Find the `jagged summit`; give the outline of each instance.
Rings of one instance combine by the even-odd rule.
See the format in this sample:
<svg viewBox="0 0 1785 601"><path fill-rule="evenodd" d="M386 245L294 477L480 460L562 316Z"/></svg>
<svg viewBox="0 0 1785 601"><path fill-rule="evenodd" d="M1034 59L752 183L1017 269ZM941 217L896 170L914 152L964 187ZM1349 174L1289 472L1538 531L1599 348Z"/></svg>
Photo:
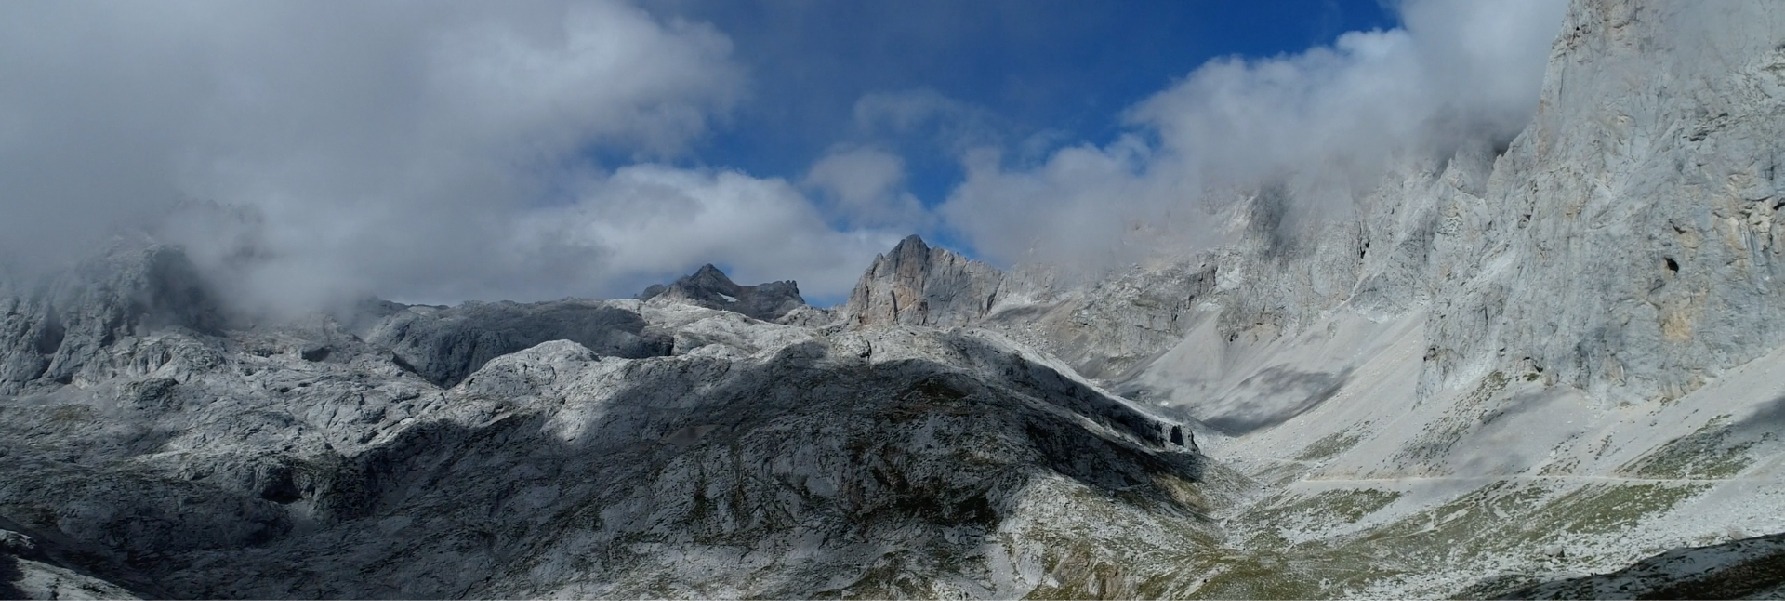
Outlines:
<svg viewBox="0 0 1785 601"><path fill-rule="evenodd" d="M652 285L636 296L641 300L657 299L678 300L713 309L737 312L763 321L774 321L806 305L799 292L797 283L791 280L770 282L753 286L738 285L714 264L708 263L691 274L680 278L668 285Z"/></svg>
<svg viewBox="0 0 1785 601"><path fill-rule="evenodd" d="M949 250L928 245L916 234L902 239L889 253L879 255L859 281L842 309L849 322L856 325L884 325L888 324L945 326L962 325L984 314L993 304L1002 273L990 265L963 257Z"/></svg>

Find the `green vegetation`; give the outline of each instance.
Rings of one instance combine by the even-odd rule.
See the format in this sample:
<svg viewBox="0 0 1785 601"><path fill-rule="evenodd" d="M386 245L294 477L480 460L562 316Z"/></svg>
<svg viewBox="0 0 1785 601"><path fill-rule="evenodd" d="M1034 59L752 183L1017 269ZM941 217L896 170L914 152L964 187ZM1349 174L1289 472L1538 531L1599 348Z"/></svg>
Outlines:
<svg viewBox="0 0 1785 601"><path fill-rule="evenodd" d="M1364 517L1384 509L1401 496L1398 492L1367 488L1333 491L1304 497L1288 495L1262 501L1228 523L1229 529L1245 538L1233 549L1206 549L1192 554L1168 581L1149 582L1144 596L1170 591L1196 598L1315 598L1366 594L1376 585L1388 584L1404 576L1429 573L1434 561L1464 569L1477 562L1490 563L1509 554L1532 553L1538 548L1580 536L1612 533L1661 512L1708 488L1701 485L1662 483L1601 484L1557 496L1551 483L1502 482L1486 486L1437 506L1404 515L1385 525L1296 542L1290 533L1359 523Z"/></svg>
<svg viewBox="0 0 1785 601"><path fill-rule="evenodd" d="M1338 431L1317 440L1306 447L1294 458L1303 461L1311 461L1323 459L1337 455L1346 451L1353 447L1361 441L1361 434L1349 431Z"/></svg>
<svg viewBox="0 0 1785 601"><path fill-rule="evenodd" d="M1386 506L1401 496L1400 492L1366 488L1329 491L1312 496L1297 498L1287 502L1278 502L1275 507L1259 510L1260 517L1270 522L1279 523L1292 522L1326 524L1350 524L1358 522L1365 516Z"/></svg>
<svg viewBox="0 0 1785 601"><path fill-rule="evenodd" d="M1537 512L1532 516L1540 519L1528 523L1527 531L1536 534L1553 534L1558 532L1575 535L1605 533L1627 527L1651 514L1659 513L1671 508L1681 501L1704 491L1709 486L1659 483L1639 483L1589 486L1563 496L1547 504L1543 510Z"/></svg>
<svg viewBox="0 0 1785 601"><path fill-rule="evenodd" d="M1732 477L1748 467L1753 460L1746 452L1755 442L1731 443L1728 439L1730 432L1725 416L1712 420L1691 434L1675 439L1625 466L1620 472L1637 477L1665 479L1682 478L1705 479L1718 479Z"/></svg>

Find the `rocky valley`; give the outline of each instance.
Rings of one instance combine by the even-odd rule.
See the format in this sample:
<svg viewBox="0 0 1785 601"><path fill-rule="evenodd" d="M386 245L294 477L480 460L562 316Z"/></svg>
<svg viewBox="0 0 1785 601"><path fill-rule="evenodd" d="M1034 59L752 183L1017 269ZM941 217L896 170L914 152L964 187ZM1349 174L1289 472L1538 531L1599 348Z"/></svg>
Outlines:
<svg viewBox="0 0 1785 601"><path fill-rule="evenodd" d="M627 299L413 305L372 300L279 319L236 307L182 248L130 237L70 271L0 283L0 598L882 598L1785 597L1785 247L1785 14L1766 2L1573 1L1553 50L1535 118L1516 138L1403 156L1338 216L1287 224L1294 187L1261 186L1202 203L1224 243L1192 254L1163 253L1087 280L1042 263L1000 269L912 236L875 259L839 307L808 307L794 281L741 286L714 265Z"/></svg>

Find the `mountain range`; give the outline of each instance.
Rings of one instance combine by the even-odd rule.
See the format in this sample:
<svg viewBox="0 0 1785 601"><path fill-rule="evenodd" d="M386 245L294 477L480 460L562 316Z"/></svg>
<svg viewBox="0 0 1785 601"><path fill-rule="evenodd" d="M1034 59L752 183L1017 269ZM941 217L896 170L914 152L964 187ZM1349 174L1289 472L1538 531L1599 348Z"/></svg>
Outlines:
<svg viewBox="0 0 1785 601"><path fill-rule="evenodd" d="M631 299L408 305L375 299L299 318L269 319L234 307L178 247L126 241L69 271L0 288L0 597L372 598L665 597L931 598L1698 597L1785 596L1785 289L1785 143L1785 15L1766 2L1573 1L1551 56L1535 118L1518 137L1402 156L1340 216L1288 224L1297 191L1270 184L1203 203L1226 242L1196 254L1159 256L1089 279L1043 264L1000 269L910 236L872 262L842 306L808 307L794 281L741 286L711 265Z"/></svg>

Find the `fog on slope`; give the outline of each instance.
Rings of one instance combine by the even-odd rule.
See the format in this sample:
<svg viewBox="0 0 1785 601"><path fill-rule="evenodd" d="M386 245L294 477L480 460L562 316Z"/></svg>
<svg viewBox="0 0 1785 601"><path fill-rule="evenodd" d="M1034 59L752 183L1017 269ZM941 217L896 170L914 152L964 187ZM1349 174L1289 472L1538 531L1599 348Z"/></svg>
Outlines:
<svg viewBox="0 0 1785 601"><path fill-rule="evenodd" d="M0 10L0 165L0 252L11 271L45 271L87 256L117 237L136 238L147 228L156 241L182 244L243 302L292 310L372 292L411 301L621 295L710 261L724 261L744 281L798 278L818 292L842 293L877 250L896 242L899 232L833 231L794 185L720 169L664 167L724 119L749 90L727 36L707 25L657 17L623 0L411 3L208 2L199 0L93 8L57 3L7 3ZM616 157L617 170L589 164L596 157Z"/></svg>
<svg viewBox="0 0 1785 601"><path fill-rule="evenodd" d="M1518 0L1491 3L1466 0L1407 0L1398 6L1403 26L1394 30L1344 33L1333 45L1262 60L1234 58L1209 62L1124 114L1129 131L1108 144L1082 143L1057 150L1038 164L1010 164L999 150L986 148L965 155L966 179L938 210L986 258L998 263L1040 262L1092 273L1161 252L1184 253L1219 242L1213 213L1229 202L1269 188L1291 198L1282 226L1288 236L1323 218L1345 214L1356 195L1375 183L1392 160L1446 154L1465 144L1505 145L1524 127L1535 110L1546 61L1565 9L1563 0Z"/></svg>

